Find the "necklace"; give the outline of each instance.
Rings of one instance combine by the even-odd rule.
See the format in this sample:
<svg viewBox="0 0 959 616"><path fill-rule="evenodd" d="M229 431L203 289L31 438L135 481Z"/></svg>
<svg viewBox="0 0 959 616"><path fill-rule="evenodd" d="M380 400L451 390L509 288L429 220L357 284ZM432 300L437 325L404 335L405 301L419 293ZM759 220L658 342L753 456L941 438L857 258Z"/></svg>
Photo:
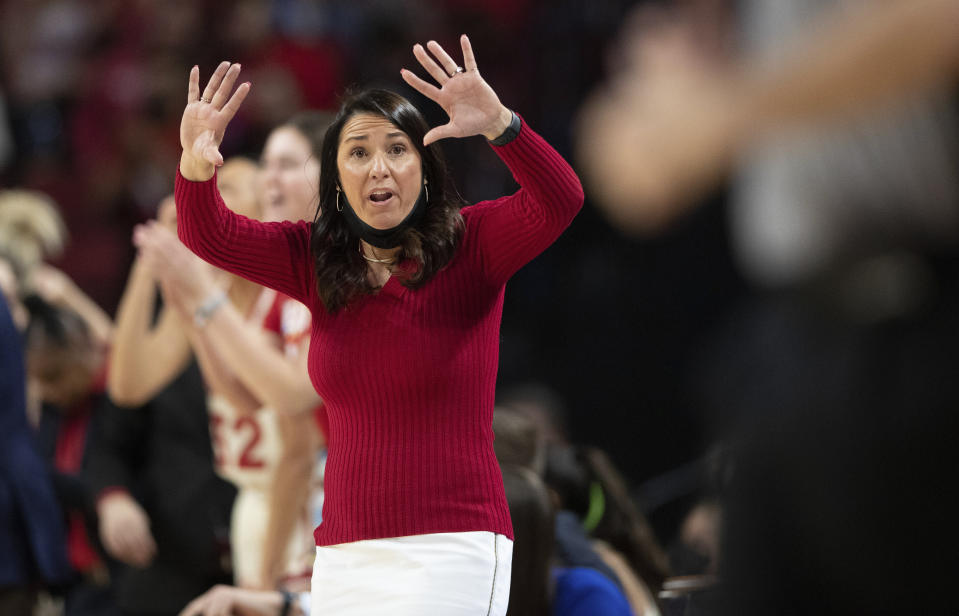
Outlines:
<svg viewBox="0 0 959 616"><path fill-rule="evenodd" d="M358 246L358 250L363 258L368 261L371 262L382 264L389 266L395 265L396 261L395 257L388 259L380 259L375 257L371 257L365 254L361 246Z"/></svg>

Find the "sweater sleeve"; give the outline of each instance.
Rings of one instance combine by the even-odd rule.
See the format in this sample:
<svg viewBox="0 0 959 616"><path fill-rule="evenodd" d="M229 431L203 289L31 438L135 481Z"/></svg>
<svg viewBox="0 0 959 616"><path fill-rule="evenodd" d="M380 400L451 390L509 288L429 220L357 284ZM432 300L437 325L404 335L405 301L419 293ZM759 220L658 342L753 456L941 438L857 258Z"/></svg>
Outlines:
<svg viewBox="0 0 959 616"><path fill-rule="evenodd" d="M274 289L307 305L313 279L310 252L310 223L303 221L297 223L283 222L266 223L250 219L233 212L226 207L216 185L216 175L204 182L193 182L183 177L178 170L176 175L175 190L178 235L182 242L201 258L217 267L257 283Z"/></svg>
<svg viewBox="0 0 959 616"><path fill-rule="evenodd" d="M569 164L524 122L517 137L505 146L492 147L509 168L521 189L512 195L471 207L469 239L478 251L483 270L489 281L496 285L503 284L518 270L552 244L569 225L582 206L584 198L583 189L577 176Z"/></svg>

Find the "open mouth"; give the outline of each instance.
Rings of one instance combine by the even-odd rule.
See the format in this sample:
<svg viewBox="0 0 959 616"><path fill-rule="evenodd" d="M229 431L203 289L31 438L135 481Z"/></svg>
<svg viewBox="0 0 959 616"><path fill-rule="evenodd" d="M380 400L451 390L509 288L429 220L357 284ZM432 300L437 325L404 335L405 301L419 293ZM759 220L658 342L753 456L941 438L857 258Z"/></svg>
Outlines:
<svg viewBox="0 0 959 616"><path fill-rule="evenodd" d="M393 196L393 193L390 191L376 191L370 194L369 199L375 203L383 203L390 200Z"/></svg>

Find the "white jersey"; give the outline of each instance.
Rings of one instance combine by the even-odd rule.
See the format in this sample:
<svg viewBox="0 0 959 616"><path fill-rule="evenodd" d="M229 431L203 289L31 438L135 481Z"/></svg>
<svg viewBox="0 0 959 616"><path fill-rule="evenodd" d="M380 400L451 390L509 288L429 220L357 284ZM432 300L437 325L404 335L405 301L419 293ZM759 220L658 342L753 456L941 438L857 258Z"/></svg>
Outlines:
<svg viewBox="0 0 959 616"><path fill-rule="evenodd" d="M265 407L252 414L239 414L231 403L221 396L209 393L207 400L215 467L218 474L240 488L251 488L266 490L270 483L282 450L275 413Z"/></svg>
<svg viewBox="0 0 959 616"><path fill-rule="evenodd" d="M207 401L216 472L239 488L232 511L230 539L235 582L239 587L259 585L264 554L269 511L270 487L282 453L282 444L275 411L265 407L251 414L240 414L223 396L210 392ZM312 512L305 508L296 523L286 550L284 572L288 577L302 577L311 571L314 557L315 545L312 534ZM281 299L274 290L265 289L255 303L247 322L259 324L268 330L267 317Z"/></svg>

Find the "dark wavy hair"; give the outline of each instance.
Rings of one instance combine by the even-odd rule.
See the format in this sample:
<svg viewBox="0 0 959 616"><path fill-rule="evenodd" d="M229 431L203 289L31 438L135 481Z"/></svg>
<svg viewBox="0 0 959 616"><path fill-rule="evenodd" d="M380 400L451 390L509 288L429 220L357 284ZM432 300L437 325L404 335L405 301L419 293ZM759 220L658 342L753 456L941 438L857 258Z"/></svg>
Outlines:
<svg viewBox="0 0 959 616"><path fill-rule="evenodd" d="M411 259L417 266L403 275L402 285L414 289L423 286L452 259L463 232L463 220L459 211L464 203L455 190L448 175L445 160L438 145L423 146L423 138L429 128L421 113L405 98L388 90L370 89L348 94L343 100L339 111L327 130L322 145L319 192L320 206L314 221L311 240L318 292L325 307L331 313L341 309L360 296L374 293L377 289L369 282L367 264L359 251L359 238L350 232L343 215L336 208L336 189L339 183L337 156L342 128L351 117L360 114L371 114L383 117L405 133L419 153L424 177L428 183L429 198L424 215L417 224L406 231L401 239L398 260Z"/></svg>

